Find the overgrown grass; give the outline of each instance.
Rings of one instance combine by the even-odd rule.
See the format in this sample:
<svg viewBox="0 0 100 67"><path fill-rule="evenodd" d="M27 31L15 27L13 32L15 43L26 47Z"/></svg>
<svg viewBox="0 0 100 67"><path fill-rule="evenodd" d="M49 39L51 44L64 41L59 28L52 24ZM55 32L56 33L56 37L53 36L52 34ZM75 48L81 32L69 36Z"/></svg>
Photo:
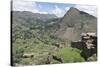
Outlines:
<svg viewBox="0 0 100 67"><path fill-rule="evenodd" d="M86 61L81 57L80 52L80 50L73 48L61 48L63 49L58 49L60 50L56 52L55 55L59 57L63 58L65 64L66 63L69 63L72 62L70 63L75 62L81 62Z"/></svg>

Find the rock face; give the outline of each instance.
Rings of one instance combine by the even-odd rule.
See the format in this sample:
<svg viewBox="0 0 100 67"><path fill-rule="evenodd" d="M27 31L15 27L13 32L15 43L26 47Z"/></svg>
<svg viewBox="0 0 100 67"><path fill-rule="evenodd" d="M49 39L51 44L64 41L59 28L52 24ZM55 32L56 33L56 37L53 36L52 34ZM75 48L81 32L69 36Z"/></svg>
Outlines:
<svg viewBox="0 0 100 67"><path fill-rule="evenodd" d="M30 53L31 54L25 53L23 54L23 58L33 58L34 56L34 54Z"/></svg>
<svg viewBox="0 0 100 67"><path fill-rule="evenodd" d="M92 59L90 57L94 56L94 53L96 58L97 54L97 38L96 33L82 33L81 37L82 35L81 40L80 42L72 42L72 47L77 48L81 50L82 50L81 54L82 58L83 56L84 58L87 62L88 58Z"/></svg>
<svg viewBox="0 0 100 67"><path fill-rule="evenodd" d="M56 24L57 26L59 24L59 27L55 34L56 36L63 39L67 39L72 41L76 41L80 39L82 37L80 36L82 32L86 32L84 33L89 32L96 32L97 30L97 20L96 22L97 19L95 17L88 14L84 12L80 11L77 9L72 7L72 9L71 7L67 13L66 13L64 17L60 19L59 23Z"/></svg>

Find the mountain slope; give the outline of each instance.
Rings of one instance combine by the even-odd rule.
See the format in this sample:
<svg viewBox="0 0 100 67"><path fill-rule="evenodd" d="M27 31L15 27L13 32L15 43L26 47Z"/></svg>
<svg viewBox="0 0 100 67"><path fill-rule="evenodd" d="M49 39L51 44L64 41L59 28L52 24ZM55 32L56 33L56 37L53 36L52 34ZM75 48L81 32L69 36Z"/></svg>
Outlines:
<svg viewBox="0 0 100 67"><path fill-rule="evenodd" d="M17 16L22 17L26 18L24 19L30 18L43 20L48 19L58 18L54 15L52 14L46 14L34 13L26 11L12 11L13 15L19 17Z"/></svg>
<svg viewBox="0 0 100 67"><path fill-rule="evenodd" d="M39 14L23 11L25 12L16 11L12 11L12 50L13 48L12 55L13 60L12 58L13 65L28 65L43 64L47 64L49 61L49 65L51 61L51 63L60 63L65 62L63 63L74 62L81 62L85 61L81 55L81 51L72 47L72 43L76 43L77 46L81 44L77 44L78 41L79 40L81 39L81 33L92 32L97 32L97 18L84 12L80 11L77 9L72 7L64 16L64 17L59 18L54 15L44 14ZM53 57L53 58L50 62L48 59L49 57ZM77 42L70 42L72 41L77 41ZM26 54L26 58L25 56ZM87 54L87 51L86 52Z"/></svg>
<svg viewBox="0 0 100 67"><path fill-rule="evenodd" d="M67 13L66 13L64 17L60 19L59 26L59 27L56 32L55 35L60 38L64 39L73 40L71 41L76 41L80 39L80 35L83 31L84 33L87 32L96 32L97 30L97 21L96 17L93 16L88 14L88 13L83 12L78 10L78 9L71 7Z"/></svg>

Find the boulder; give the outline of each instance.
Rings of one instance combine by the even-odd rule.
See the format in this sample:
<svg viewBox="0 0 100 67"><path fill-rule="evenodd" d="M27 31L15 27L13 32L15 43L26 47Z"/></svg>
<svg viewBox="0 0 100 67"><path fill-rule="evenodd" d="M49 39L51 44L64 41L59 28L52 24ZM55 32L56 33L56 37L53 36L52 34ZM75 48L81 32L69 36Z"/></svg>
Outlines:
<svg viewBox="0 0 100 67"><path fill-rule="evenodd" d="M24 53L23 56L23 58L33 58L34 56L34 54L32 53Z"/></svg>

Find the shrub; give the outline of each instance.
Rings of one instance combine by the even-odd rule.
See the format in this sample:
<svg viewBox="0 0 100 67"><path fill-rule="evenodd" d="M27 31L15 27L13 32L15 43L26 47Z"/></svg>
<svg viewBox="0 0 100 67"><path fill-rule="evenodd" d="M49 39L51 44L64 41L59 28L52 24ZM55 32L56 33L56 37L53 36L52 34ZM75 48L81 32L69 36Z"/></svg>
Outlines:
<svg viewBox="0 0 100 67"><path fill-rule="evenodd" d="M21 64L26 65L31 65L33 62L33 60L29 58L26 58L21 60Z"/></svg>

